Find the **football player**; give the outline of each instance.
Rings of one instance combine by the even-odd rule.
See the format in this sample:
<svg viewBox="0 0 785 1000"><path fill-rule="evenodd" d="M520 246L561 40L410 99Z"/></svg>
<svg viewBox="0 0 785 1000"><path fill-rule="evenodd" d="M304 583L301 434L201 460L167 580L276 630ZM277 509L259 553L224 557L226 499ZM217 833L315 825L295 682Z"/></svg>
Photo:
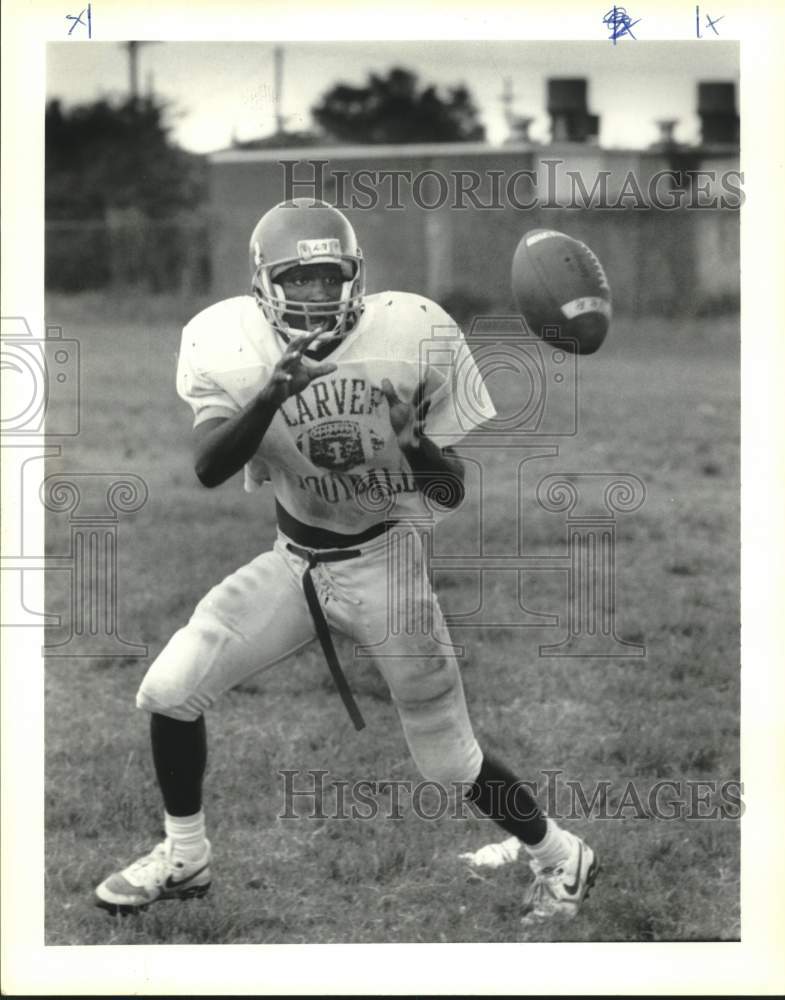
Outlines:
<svg viewBox="0 0 785 1000"><path fill-rule="evenodd" d="M577 913L596 876L599 861L592 848L545 816L525 786L507 766L483 752L472 731L458 667L437 599L431 588L419 533L408 526L415 514L446 514L464 499L463 464L448 444L496 414L468 349L452 319L433 301L408 293L365 294L365 263L352 227L340 212L322 202L297 199L273 207L256 225L249 244L253 294L224 300L201 312L184 327L177 377L178 392L194 411L195 474L206 487L217 487L242 469L248 492L272 483L278 527L273 549L257 556L207 593L150 667L138 692L137 705L149 713L152 757L164 804L165 840L145 856L105 879L96 890L97 904L115 913L136 911L159 899L201 896L209 889L211 854L202 807L202 785L207 749L204 713L222 693L319 639L337 687L357 729L364 725L333 648L331 631L341 632L366 649L385 645L375 662L388 685L414 762L425 779L456 787L509 834L505 840L465 857L476 866L514 861L522 844L536 878L521 906L524 921ZM457 339L455 378L421 364L421 347L440 330ZM405 627L388 627L393 613L405 613Z"/></svg>

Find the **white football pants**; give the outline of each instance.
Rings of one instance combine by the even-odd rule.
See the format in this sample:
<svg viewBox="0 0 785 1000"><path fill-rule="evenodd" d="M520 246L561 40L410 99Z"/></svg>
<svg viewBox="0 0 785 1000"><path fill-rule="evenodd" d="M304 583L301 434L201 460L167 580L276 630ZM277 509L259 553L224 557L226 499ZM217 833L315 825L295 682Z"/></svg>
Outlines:
<svg viewBox="0 0 785 1000"><path fill-rule="evenodd" d="M431 589L419 534L413 528L398 524L381 536L357 547L361 554L352 560L318 564L311 572L329 628L354 640L360 664L369 656L387 681L414 762L425 779L446 783L474 781L483 757L474 736L467 711L459 669L436 596ZM221 694L254 675L282 661L315 640L315 630L300 583L306 562L285 548L288 539L279 531L274 547L227 577L200 601L187 625L177 631L147 672L137 695L138 707L184 721L197 719ZM337 694L330 695L334 712L345 711Z"/></svg>

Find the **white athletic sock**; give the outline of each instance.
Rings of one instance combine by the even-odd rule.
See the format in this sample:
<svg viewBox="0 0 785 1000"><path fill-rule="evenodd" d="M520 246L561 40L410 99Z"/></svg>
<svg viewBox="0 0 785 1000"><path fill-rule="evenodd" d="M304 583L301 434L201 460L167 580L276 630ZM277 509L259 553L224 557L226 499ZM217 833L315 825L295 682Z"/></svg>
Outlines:
<svg viewBox="0 0 785 1000"><path fill-rule="evenodd" d="M174 817L165 812L165 830L167 837L173 842L173 853L178 859L186 861L197 861L204 855L206 842L204 813L200 810L197 814L185 817Z"/></svg>
<svg viewBox="0 0 785 1000"><path fill-rule="evenodd" d="M546 822L547 827L545 837L537 845L524 845L529 856L537 862L541 867L551 867L557 865L569 856L571 849L571 842L563 830L551 819L547 817Z"/></svg>

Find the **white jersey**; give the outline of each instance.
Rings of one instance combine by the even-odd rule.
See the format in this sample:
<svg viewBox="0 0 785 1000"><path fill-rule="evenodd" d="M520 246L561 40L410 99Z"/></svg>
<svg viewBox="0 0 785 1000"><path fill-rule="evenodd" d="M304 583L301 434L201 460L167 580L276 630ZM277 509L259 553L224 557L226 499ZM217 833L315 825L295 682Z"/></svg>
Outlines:
<svg viewBox="0 0 785 1000"><path fill-rule="evenodd" d="M453 444L496 414L471 354L455 322L440 306L428 299L410 293L384 292L365 297L364 312L356 326L325 360L337 365L336 371L315 380L280 406L257 452L245 468L245 489L252 492L269 479L280 504L298 520L310 526L348 534L359 533L387 517L403 519L412 514L435 513L423 500L390 425L387 401L381 391L381 380L388 378L402 398L409 398L424 377L431 402L425 425L425 434L441 447ZM218 302L197 315L184 327L177 376L178 394L192 406L195 425L207 419L233 416L242 410L266 384L286 345L266 320L252 295Z"/></svg>

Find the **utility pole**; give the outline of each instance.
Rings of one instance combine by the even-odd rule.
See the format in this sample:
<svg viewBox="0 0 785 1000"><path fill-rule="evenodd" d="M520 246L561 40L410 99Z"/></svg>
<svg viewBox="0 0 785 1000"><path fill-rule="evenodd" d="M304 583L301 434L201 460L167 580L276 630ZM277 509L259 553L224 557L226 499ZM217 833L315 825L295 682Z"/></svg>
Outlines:
<svg viewBox="0 0 785 1000"><path fill-rule="evenodd" d="M122 47L126 48L129 62L129 95L131 100L135 102L139 97L139 75L138 71L139 49L144 45L157 44L153 42L146 42L133 40L124 43L120 43Z"/></svg>
<svg viewBox="0 0 785 1000"><path fill-rule="evenodd" d="M503 111L505 121L509 129L507 143L530 143L529 129L535 118L528 116L516 116L513 110L515 95L512 79L508 77L503 79L503 90L499 98Z"/></svg>
<svg viewBox="0 0 785 1000"><path fill-rule="evenodd" d="M284 59L284 51L282 46L276 46L274 49L274 89L273 98L276 129L276 133L280 135L284 132L284 117L282 111L283 77Z"/></svg>
<svg viewBox="0 0 785 1000"><path fill-rule="evenodd" d="M511 121L513 116L512 111L514 100L514 95L513 82L511 78L507 77L503 79L503 91L499 98L501 104L503 109L504 118L508 125L511 125Z"/></svg>

